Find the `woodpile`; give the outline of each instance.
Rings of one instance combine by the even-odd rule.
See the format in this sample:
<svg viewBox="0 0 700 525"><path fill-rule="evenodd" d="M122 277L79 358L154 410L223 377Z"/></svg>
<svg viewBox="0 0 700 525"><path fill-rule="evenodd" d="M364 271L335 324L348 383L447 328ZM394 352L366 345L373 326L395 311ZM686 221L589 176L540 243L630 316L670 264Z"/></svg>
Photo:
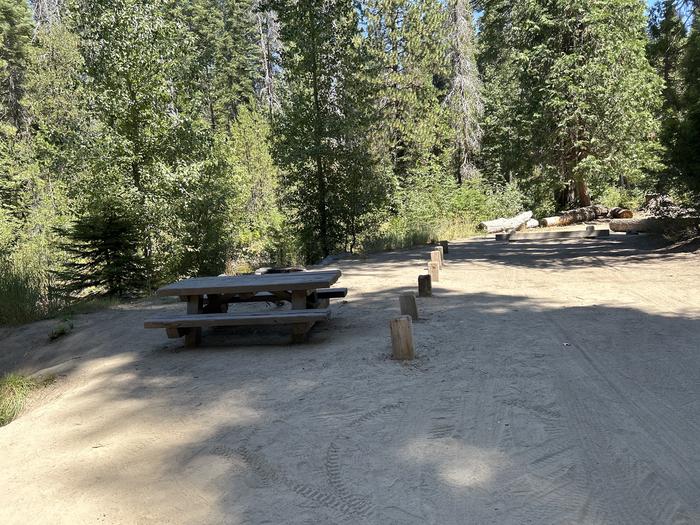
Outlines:
<svg viewBox="0 0 700 525"><path fill-rule="evenodd" d="M527 211L510 218L499 218L494 220L481 222L478 226L479 229L487 232L488 233L495 233L512 230L515 231L525 228L527 224L532 218L533 213L531 211Z"/></svg>

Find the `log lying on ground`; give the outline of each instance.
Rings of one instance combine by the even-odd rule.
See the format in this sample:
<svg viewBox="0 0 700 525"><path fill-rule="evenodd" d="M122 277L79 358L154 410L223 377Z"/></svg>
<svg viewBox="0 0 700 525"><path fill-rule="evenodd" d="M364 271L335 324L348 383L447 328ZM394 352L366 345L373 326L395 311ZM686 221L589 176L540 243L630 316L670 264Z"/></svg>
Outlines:
<svg viewBox="0 0 700 525"><path fill-rule="evenodd" d="M608 217L612 219L629 219L633 218L633 212L628 209L620 207L617 207L610 209L608 213Z"/></svg>
<svg viewBox="0 0 700 525"><path fill-rule="evenodd" d="M526 226L527 222L531 219L533 215L531 211L527 211L510 218L501 218L489 221L481 222L478 227L480 230L484 230L489 233L495 233L510 230L518 230Z"/></svg>
<svg viewBox="0 0 700 525"><path fill-rule="evenodd" d="M610 221L610 230L617 232L633 232L662 233L673 228L686 228L695 227L700 225L700 216L693 218L650 218L628 219L614 219Z"/></svg>
<svg viewBox="0 0 700 525"><path fill-rule="evenodd" d="M564 226L581 222L593 220L607 215L609 210L602 206L595 205L571 210L564 212L558 216L544 218L541 222L545 227L556 226Z"/></svg>

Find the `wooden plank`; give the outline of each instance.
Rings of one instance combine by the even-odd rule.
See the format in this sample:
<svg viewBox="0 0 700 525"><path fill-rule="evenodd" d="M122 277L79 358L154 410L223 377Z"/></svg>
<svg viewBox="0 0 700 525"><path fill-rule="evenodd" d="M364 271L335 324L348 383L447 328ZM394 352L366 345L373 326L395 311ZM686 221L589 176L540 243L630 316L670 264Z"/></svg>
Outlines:
<svg viewBox="0 0 700 525"><path fill-rule="evenodd" d="M187 279L170 284L159 289L156 293L161 296L181 296L215 294L235 294L265 291L270 292L279 291L310 290L320 288L329 288L341 277L341 271L336 269L329 270L259 275L223 276L206 277Z"/></svg>
<svg viewBox="0 0 700 525"><path fill-rule="evenodd" d="M336 298L341 298L346 297L348 292L347 288L335 287L337 288L328 288L320 289L316 290L316 294L319 299Z"/></svg>
<svg viewBox="0 0 700 525"><path fill-rule="evenodd" d="M197 327L230 326L275 325L285 325L297 323L311 323L328 319L330 315L330 309L305 309L303 310L292 310L265 312L255 312L240 314L213 314L179 315L156 317L148 319L144 322L144 328L188 328Z"/></svg>

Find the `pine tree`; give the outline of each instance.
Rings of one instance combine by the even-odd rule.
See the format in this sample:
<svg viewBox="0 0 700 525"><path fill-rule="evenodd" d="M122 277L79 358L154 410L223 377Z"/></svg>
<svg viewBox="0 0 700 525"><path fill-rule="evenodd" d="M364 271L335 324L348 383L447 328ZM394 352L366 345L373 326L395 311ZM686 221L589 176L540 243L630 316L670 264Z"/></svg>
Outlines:
<svg viewBox="0 0 700 525"><path fill-rule="evenodd" d="M538 0L512 4L501 0L487 0L482 21L483 47L481 58L488 88L486 122L488 164L505 176L531 177L541 173L550 181L575 181L577 200L582 206L591 203L587 186L592 185L596 194L608 185L642 182L647 174L659 170L658 125L654 118L660 103L661 82L645 58L644 7L636 0L609 0L593 3L575 0L554 3Z"/></svg>
<svg viewBox="0 0 700 525"><path fill-rule="evenodd" d="M666 176L661 179L658 185L660 189L667 191L677 178L677 168L675 164L674 154L677 148L679 122L682 112L682 102L684 89L682 62L687 42L687 29L673 0L659 0L651 10L648 29L649 35L649 42L647 46L647 54L651 63L664 81L663 94L663 104L658 116L661 124L660 139L664 147L664 159L666 167Z"/></svg>
<svg viewBox="0 0 700 525"><path fill-rule="evenodd" d="M450 71L446 9L436 0L369 0L365 9L368 44L373 52L372 59L377 63L380 86L379 105L383 109L381 129L386 155L401 188L407 192L417 183L415 177L439 178L447 172L452 161L452 144L448 110L444 103L449 90Z"/></svg>
<svg viewBox="0 0 700 525"><path fill-rule="evenodd" d="M146 263L138 253L140 241L139 231L134 222L124 210L115 201L111 202L102 201L76 220L72 227L66 231L61 231L62 236L70 241L63 246L66 252L71 255L71 259L58 274L68 295L76 297L106 295L118 297L130 297L138 294L146 288Z"/></svg>
<svg viewBox="0 0 700 525"><path fill-rule="evenodd" d="M188 0L178 5L177 19L187 26L193 39L190 76L198 81L198 88L202 94L205 107L204 112L213 130L228 130L236 117L239 107L250 104L254 99L259 86L262 82L260 52L258 45L257 21L251 0Z"/></svg>
<svg viewBox="0 0 700 525"><path fill-rule="evenodd" d="M21 104L24 86L24 74L26 69L33 29L30 10L26 0L0 0L0 122L4 122L17 129L21 128L24 122L24 116Z"/></svg>
<svg viewBox="0 0 700 525"><path fill-rule="evenodd" d="M686 87L682 100L683 113L679 123L678 140L673 156L683 178L695 195L696 201L700 202L700 6L696 5L694 12L694 17L682 65L683 80Z"/></svg>

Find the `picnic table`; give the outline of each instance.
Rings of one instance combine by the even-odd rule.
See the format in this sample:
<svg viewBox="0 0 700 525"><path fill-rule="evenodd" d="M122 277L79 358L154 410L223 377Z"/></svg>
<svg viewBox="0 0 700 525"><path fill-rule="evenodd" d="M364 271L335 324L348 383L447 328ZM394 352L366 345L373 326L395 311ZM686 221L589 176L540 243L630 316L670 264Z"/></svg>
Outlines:
<svg viewBox="0 0 700 525"><path fill-rule="evenodd" d="M347 295L347 289L330 287L341 277L341 271L337 269L232 276L203 277L186 279L162 287L155 293L160 296L179 296L180 300L187 303L186 314L152 318L145 321L144 328L165 328L169 338L185 337L186 346L195 346L199 344L203 327L216 326L292 325L293 342L303 342L315 322L329 319L330 313L328 306L329 299ZM268 310L259 312L229 312L229 305L259 301L280 303L289 301L291 309Z"/></svg>

